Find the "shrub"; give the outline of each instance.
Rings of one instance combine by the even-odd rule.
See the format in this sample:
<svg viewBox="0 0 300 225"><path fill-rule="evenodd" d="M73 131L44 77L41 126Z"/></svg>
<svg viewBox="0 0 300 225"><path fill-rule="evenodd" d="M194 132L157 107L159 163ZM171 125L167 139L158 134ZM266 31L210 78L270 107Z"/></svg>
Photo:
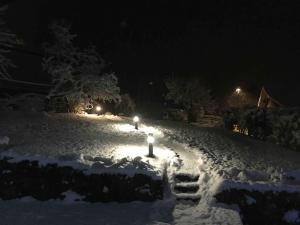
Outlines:
<svg viewBox="0 0 300 225"><path fill-rule="evenodd" d="M241 128L242 132L247 130L248 135L261 140L266 140L272 133L272 124L274 120L274 116L271 111L266 109L256 108L255 109L251 108L251 109L242 110L239 121L238 123Z"/></svg>
<svg viewBox="0 0 300 225"><path fill-rule="evenodd" d="M223 115L223 119L225 128L232 130L234 130L234 125L237 125L239 129L237 130L241 133L247 134L252 137L256 139L263 140L268 140L274 142L278 144L295 150L300 151L300 113L299 108L286 108L282 109L278 108L245 108L241 109L233 108L226 111Z"/></svg>
<svg viewBox="0 0 300 225"><path fill-rule="evenodd" d="M281 116L279 120L274 124L273 128L272 137L271 137L277 144L291 148L295 150L300 151L300 115L297 113L293 113L295 114Z"/></svg>
<svg viewBox="0 0 300 225"><path fill-rule="evenodd" d="M121 101L117 103L116 107L119 112L125 114L125 115L129 115L133 113L135 110L135 108L136 106L134 101L129 94L124 94L122 95L121 96Z"/></svg>
<svg viewBox="0 0 300 225"><path fill-rule="evenodd" d="M236 108L232 108L227 110L223 113L223 120L225 128L228 129L232 130L234 129L234 125L239 123L240 111L240 110Z"/></svg>

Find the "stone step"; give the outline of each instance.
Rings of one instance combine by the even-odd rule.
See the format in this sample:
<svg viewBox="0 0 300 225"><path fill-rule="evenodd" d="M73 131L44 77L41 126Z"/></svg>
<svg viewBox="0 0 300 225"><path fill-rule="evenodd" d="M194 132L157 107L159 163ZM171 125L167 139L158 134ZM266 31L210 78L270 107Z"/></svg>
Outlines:
<svg viewBox="0 0 300 225"><path fill-rule="evenodd" d="M197 193L192 193L194 194L188 193L177 193L179 194L175 194L177 202L178 201L190 201L196 203L198 203L200 201L201 197L201 195Z"/></svg>
<svg viewBox="0 0 300 225"><path fill-rule="evenodd" d="M178 193L196 193L199 189L199 184L197 182L193 182L187 183L183 182L185 183L179 183L175 184L174 189L175 192Z"/></svg>
<svg viewBox="0 0 300 225"><path fill-rule="evenodd" d="M198 173L197 175L190 174L180 173L178 174L176 174L175 177L175 181L178 182L194 182L198 181L199 177Z"/></svg>

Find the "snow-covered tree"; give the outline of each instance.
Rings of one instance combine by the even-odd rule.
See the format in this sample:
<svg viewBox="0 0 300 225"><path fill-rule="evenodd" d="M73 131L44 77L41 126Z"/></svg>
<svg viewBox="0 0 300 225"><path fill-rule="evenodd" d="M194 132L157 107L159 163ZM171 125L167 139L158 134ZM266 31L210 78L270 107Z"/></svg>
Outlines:
<svg viewBox="0 0 300 225"><path fill-rule="evenodd" d="M169 78L165 80L165 84L168 90L168 92L166 96L166 100L171 100L175 103L184 107L187 111L189 115L189 120L190 122L194 110L199 108L206 109L210 108L214 106L214 102L212 98L210 89L206 88L198 79L194 78L189 78L191 79L185 78L186 79L180 78Z"/></svg>
<svg viewBox="0 0 300 225"><path fill-rule="evenodd" d="M117 105L117 110L120 112L124 113L126 115L130 115L135 111L136 105L134 101L131 96L127 93L122 95L121 96L121 103L120 101Z"/></svg>
<svg viewBox="0 0 300 225"><path fill-rule="evenodd" d="M11 79L11 77L9 73L8 72L8 68L10 67L14 67L14 65L11 60L7 57L7 53L9 53L11 48L12 47L17 44L17 40L16 35L7 30L5 25L6 25L4 18L5 13L8 8L7 6L3 6L1 7L0 8L0 78Z"/></svg>
<svg viewBox="0 0 300 225"><path fill-rule="evenodd" d="M117 77L113 74L103 74L102 71L105 65L104 61L93 46L82 50L74 46L73 42L76 35L70 33L71 25L54 23L50 28L54 36L54 40L53 44L45 44L45 56L43 60L43 67L52 77L52 81L54 86L49 94L49 98L61 97L65 99L68 105L69 111L83 111L87 105L91 105L94 100L103 101L116 102L120 99L118 83Z"/></svg>

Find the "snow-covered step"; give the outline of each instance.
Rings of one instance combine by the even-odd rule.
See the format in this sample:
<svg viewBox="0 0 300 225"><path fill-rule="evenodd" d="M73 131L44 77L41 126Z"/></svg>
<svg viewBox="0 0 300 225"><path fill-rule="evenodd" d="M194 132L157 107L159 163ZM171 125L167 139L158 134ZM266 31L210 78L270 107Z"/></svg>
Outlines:
<svg viewBox="0 0 300 225"><path fill-rule="evenodd" d="M175 193L176 199L177 200L181 201L183 200L188 201L199 202L201 198L201 195L198 193L177 193L176 195Z"/></svg>
<svg viewBox="0 0 300 225"><path fill-rule="evenodd" d="M175 181L178 182L194 182L198 181L199 177L199 174L192 174L182 173L178 173L180 174L176 174L175 177Z"/></svg>
<svg viewBox="0 0 300 225"><path fill-rule="evenodd" d="M181 183L176 183L174 187L174 191L177 193L181 192L182 193L196 193L199 189L199 184L196 182L183 182Z"/></svg>

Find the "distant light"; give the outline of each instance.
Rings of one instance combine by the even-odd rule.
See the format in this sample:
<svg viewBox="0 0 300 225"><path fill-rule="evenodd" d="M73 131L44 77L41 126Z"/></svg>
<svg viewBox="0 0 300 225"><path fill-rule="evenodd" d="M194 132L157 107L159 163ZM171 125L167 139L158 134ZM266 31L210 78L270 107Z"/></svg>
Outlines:
<svg viewBox="0 0 300 225"><path fill-rule="evenodd" d="M135 123L139 122L139 117L138 116L134 116L133 120Z"/></svg>
<svg viewBox="0 0 300 225"><path fill-rule="evenodd" d="M98 111L98 112L102 110L101 106L96 106L96 111Z"/></svg>
<svg viewBox="0 0 300 225"><path fill-rule="evenodd" d="M235 90L236 93L239 94L240 94L242 90L241 89L240 87L237 87Z"/></svg>
<svg viewBox="0 0 300 225"><path fill-rule="evenodd" d="M151 135L150 134L147 138L147 142L150 144L153 144L155 140L155 138Z"/></svg>

